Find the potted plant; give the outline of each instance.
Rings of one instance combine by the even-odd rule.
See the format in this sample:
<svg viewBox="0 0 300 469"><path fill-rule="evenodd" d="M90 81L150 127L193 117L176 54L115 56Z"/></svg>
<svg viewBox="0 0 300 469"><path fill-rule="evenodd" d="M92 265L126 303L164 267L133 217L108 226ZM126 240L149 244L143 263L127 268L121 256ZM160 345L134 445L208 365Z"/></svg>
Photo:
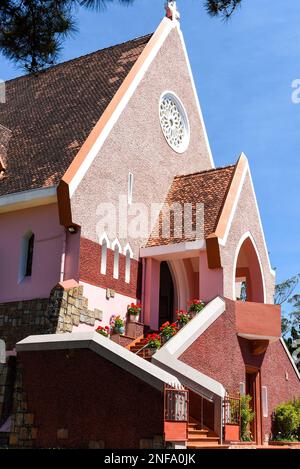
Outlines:
<svg viewBox="0 0 300 469"><path fill-rule="evenodd" d="M189 310L188 310L192 317L196 315L199 312L205 307L205 302L201 300L197 299L192 299L194 300L190 300L189 305Z"/></svg>
<svg viewBox="0 0 300 469"><path fill-rule="evenodd" d="M100 326L98 326L96 330L96 332L105 337L108 337L109 336L109 332L110 330L109 326L104 326L106 327Z"/></svg>
<svg viewBox="0 0 300 469"><path fill-rule="evenodd" d="M124 320L119 316L121 315L115 316L115 315L111 317L110 324L112 333L119 334L124 334L125 330Z"/></svg>
<svg viewBox="0 0 300 469"><path fill-rule="evenodd" d="M161 338L159 334L155 333L149 333L147 336L147 348L150 349L151 353L151 355L155 353L161 346Z"/></svg>
<svg viewBox="0 0 300 469"><path fill-rule="evenodd" d="M175 323L171 323L168 321L167 320L160 328L160 329L162 337L162 341L164 342L168 341L171 337L175 335L177 331L177 324Z"/></svg>
<svg viewBox="0 0 300 469"><path fill-rule="evenodd" d="M250 425L252 421L253 421L255 417L255 413L251 408L250 404L252 397L249 395L244 395L242 396L241 397L241 440L245 442L249 442L253 440L252 435L250 429Z"/></svg>
<svg viewBox="0 0 300 469"><path fill-rule="evenodd" d="M177 311L177 321L179 328L180 328L187 324L190 320L190 316L188 312L184 310L181 310Z"/></svg>
<svg viewBox="0 0 300 469"><path fill-rule="evenodd" d="M127 308L127 312L130 322L134 322L134 323L138 322L141 313L142 307L141 309L141 304L137 304L131 303Z"/></svg>

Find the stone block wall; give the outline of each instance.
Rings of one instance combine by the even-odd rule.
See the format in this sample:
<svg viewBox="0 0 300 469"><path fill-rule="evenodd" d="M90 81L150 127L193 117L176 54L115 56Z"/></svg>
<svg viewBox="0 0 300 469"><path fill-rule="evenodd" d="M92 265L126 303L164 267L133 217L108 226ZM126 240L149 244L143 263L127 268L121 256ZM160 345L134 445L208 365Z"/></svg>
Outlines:
<svg viewBox="0 0 300 469"><path fill-rule="evenodd" d="M96 309L92 310L88 309L88 300L83 295L83 287L74 281L68 281L57 284L52 290L49 298L14 302L0 304L0 338L6 342L6 350L13 350L17 342L30 335L72 332L73 326L77 326L82 323L94 326L96 320L102 319L102 312ZM12 419L11 431L9 439L9 445L17 447L31 447L36 436L36 431L33 414L27 411L27 398L22 386L22 371L16 357L9 357L6 364L0 364L0 429L10 415Z"/></svg>
<svg viewBox="0 0 300 469"><path fill-rule="evenodd" d="M23 390L22 375L22 371L20 363L17 363L13 394L12 421L11 432L9 438L9 446L16 447L29 448L33 446L33 443L37 436L37 429L34 425L34 415L27 409L27 398L26 394Z"/></svg>
<svg viewBox="0 0 300 469"><path fill-rule="evenodd" d="M89 310L88 307L88 299L83 296L83 286L76 283L78 282L68 281L58 284L51 292L47 310L47 314L49 321L51 333L55 333L72 332L73 326L78 326L82 323L92 326L94 326L96 320L102 320L102 313L99 309Z"/></svg>

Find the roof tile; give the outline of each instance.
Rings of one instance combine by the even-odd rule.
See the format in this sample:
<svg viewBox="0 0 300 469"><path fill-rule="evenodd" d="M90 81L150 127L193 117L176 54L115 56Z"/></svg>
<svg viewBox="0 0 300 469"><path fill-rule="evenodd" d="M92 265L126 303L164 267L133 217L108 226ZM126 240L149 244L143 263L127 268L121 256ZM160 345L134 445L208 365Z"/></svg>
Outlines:
<svg viewBox="0 0 300 469"><path fill-rule="evenodd" d="M175 177L172 183L165 201L165 207L175 204L179 204L183 209L183 204L191 203L194 211L192 219L194 225L196 218L195 212L196 208L196 204L204 204L204 236L205 238L214 232L229 189L236 165L227 166L227 167L213 169L201 172ZM165 216L162 209L155 228L147 243L147 247L195 240L185 233L180 237L175 236L174 228L171 215L171 224L170 236L162 236L162 229L163 223L168 222L170 218L169 211ZM159 233L158 237L153 233Z"/></svg>
<svg viewBox="0 0 300 469"><path fill-rule="evenodd" d="M6 82L6 102L0 105L0 124L12 131L7 154L7 169L4 177L0 182L0 195L48 186L57 184L73 160L82 145L95 125L150 39L151 34L125 43L104 49L76 59L57 65L35 75L28 75Z"/></svg>

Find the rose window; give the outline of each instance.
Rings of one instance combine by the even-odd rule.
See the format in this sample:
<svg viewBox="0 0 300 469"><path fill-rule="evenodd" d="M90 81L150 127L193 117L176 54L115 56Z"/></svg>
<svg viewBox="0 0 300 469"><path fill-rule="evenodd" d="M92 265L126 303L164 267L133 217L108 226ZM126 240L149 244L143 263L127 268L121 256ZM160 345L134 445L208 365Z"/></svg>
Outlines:
<svg viewBox="0 0 300 469"><path fill-rule="evenodd" d="M189 141L189 126L187 116L184 108L182 104L176 96L168 92L167 94L163 95L160 101L160 106L159 110L161 127L165 138L172 149L179 153L183 152L187 149Z"/></svg>

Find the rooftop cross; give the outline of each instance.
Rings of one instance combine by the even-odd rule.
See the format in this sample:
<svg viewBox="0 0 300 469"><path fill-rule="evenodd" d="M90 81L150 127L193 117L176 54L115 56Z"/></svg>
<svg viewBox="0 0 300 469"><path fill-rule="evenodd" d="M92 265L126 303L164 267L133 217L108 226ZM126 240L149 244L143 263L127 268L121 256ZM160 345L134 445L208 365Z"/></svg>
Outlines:
<svg viewBox="0 0 300 469"><path fill-rule="evenodd" d="M166 15L168 18L174 21L179 21L180 18L180 14L177 8L176 2L175 0L173 1L167 1L165 5Z"/></svg>

